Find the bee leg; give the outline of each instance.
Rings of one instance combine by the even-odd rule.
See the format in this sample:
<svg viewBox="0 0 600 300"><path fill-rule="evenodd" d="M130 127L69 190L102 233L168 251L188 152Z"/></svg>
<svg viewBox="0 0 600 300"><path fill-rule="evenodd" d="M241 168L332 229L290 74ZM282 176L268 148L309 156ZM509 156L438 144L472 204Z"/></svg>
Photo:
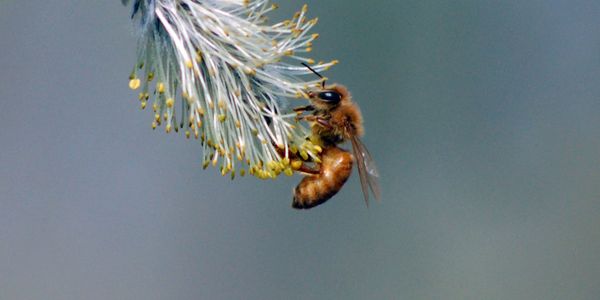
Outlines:
<svg viewBox="0 0 600 300"><path fill-rule="evenodd" d="M307 115L309 116L303 116L302 119L303 119L310 122L314 122L319 125L325 128L329 129L333 129L332 125L331 125L327 119L320 117L312 115Z"/></svg>
<svg viewBox="0 0 600 300"><path fill-rule="evenodd" d="M293 111L300 113L306 111L311 111L315 109L313 105L305 105L307 106L302 106L294 108Z"/></svg>
<svg viewBox="0 0 600 300"><path fill-rule="evenodd" d="M307 165L303 163L302 164L296 171L300 172L301 173L312 175L316 175L320 174L320 170L312 168Z"/></svg>

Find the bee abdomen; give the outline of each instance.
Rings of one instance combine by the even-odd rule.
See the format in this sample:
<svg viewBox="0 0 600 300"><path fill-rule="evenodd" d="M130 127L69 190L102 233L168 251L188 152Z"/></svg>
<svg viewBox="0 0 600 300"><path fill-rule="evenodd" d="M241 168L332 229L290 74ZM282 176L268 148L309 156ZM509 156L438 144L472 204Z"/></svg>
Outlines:
<svg viewBox="0 0 600 300"><path fill-rule="evenodd" d="M339 191L350 175L352 170L353 159L351 154L337 147L329 147L324 149L321 155L321 160L320 173L317 175L309 175L303 178L294 191L294 197L292 207L298 209L307 209L322 204L333 196Z"/></svg>

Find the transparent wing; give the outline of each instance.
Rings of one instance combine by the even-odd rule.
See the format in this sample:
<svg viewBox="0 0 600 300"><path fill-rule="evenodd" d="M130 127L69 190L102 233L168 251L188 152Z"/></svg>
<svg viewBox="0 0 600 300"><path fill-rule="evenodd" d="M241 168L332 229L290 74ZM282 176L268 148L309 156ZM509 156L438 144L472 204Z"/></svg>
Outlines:
<svg viewBox="0 0 600 300"><path fill-rule="evenodd" d="M376 200L380 200L380 190L378 182L379 176L377 169L373 160L367 149L357 136L351 137L351 139L354 156L356 160L357 165L362 189L365 201L368 207L369 188L374 195Z"/></svg>

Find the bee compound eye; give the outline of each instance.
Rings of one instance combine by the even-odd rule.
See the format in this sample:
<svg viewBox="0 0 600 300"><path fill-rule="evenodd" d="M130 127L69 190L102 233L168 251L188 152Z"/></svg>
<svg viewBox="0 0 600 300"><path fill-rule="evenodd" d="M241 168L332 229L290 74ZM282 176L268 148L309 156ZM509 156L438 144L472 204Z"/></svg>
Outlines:
<svg viewBox="0 0 600 300"><path fill-rule="evenodd" d="M341 101L341 95L338 93L334 91L323 91L325 92L320 92L318 95L319 98L326 102L336 103L340 101Z"/></svg>

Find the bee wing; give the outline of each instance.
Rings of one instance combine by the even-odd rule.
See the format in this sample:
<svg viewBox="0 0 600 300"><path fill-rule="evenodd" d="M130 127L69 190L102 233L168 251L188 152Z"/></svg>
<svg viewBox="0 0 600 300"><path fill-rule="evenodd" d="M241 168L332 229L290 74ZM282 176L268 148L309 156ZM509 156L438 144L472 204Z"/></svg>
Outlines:
<svg viewBox="0 0 600 300"><path fill-rule="evenodd" d="M368 207L369 189L373 192L376 200L380 200L380 190L378 182L379 176L377 169L373 160L370 154L365 146L358 137L354 136L351 139L354 156L358 167L359 176L364 197L365 201Z"/></svg>

